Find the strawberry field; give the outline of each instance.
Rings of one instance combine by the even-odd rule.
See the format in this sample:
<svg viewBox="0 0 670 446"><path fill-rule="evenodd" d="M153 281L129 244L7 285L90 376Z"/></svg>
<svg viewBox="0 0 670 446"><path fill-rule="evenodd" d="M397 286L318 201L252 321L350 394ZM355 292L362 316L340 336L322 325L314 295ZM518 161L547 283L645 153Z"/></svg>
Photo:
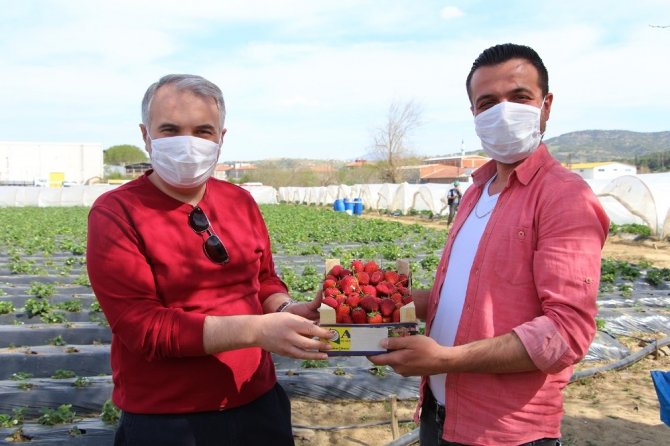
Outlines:
<svg viewBox="0 0 670 446"><path fill-rule="evenodd" d="M89 284L85 264L87 208L0 208L0 443L32 438L32 444L102 444L110 441L118 413L109 400L111 389L109 358L110 331ZM263 205L262 209L272 239L276 269L297 299L312 299L322 285L326 258L338 258L344 266L356 259L373 260L382 267L390 267L399 259L410 259L413 289L430 287L448 232L419 225L356 217L313 206L287 205ZM626 355L625 348L616 342L616 335L633 332L670 332L670 271L647 264L637 265L606 259L603 268L598 325L601 331L589 354L591 359L616 359ZM402 379L389 369L372 368L366 357L337 357L325 362L297 361L275 356L279 380L291 397L305 397L326 400L346 399L381 400L394 392L400 399L417 398L418 379Z"/></svg>
<svg viewBox="0 0 670 446"><path fill-rule="evenodd" d="M109 359L110 330L90 287L85 265L87 208L0 208L0 387L0 442L31 438L33 442L99 444L102 438L110 438L118 413L110 402L111 382ZM344 263L356 258L374 258L380 265L391 264L398 258L411 258L415 287L429 287L447 232L428 229L421 226L362 219L313 207L282 205L262 207L272 239L277 270L297 299L312 299L321 285L326 258L340 258ZM314 395L314 389L323 389L324 399L337 390L337 385L324 387L323 370L332 367L344 373L348 370L371 367L365 358L339 358L331 363L301 362L276 356L276 364L283 384L291 395ZM365 384L368 379L382 379L391 388L403 388L402 380L392 374L378 371L358 381L360 387L345 386L359 398L385 398L383 387ZM359 394L366 388L379 388L379 394ZM408 388L406 398L416 394L416 381ZM301 370L301 373L285 373L289 370Z"/></svg>

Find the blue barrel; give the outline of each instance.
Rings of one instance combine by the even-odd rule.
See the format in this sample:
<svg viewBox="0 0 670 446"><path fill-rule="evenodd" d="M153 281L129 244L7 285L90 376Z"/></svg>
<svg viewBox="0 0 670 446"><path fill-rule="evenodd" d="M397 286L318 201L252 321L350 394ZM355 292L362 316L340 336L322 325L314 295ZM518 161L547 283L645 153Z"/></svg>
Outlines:
<svg viewBox="0 0 670 446"><path fill-rule="evenodd" d="M343 212L345 211L345 207L344 200L340 199L336 199L334 202L333 207L334 211L339 212Z"/></svg>
<svg viewBox="0 0 670 446"><path fill-rule="evenodd" d="M352 215L354 210L354 202L346 198L344 200L344 209L346 213Z"/></svg>
<svg viewBox="0 0 670 446"><path fill-rule="evenodd" d="M363 203L361 198L356 198L354 199L354 203L353 214L356 215L362 215L363 211Z"/></svg>

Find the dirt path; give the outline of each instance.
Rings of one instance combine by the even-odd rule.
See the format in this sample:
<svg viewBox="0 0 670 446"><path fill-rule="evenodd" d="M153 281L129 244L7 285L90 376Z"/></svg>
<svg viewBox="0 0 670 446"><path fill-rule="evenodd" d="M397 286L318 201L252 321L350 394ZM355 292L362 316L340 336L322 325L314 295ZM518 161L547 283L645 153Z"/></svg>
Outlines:
<svg viewBox="0 0 670 446"><path fill-rule="evenodd" d="M670 370L670 347L660 350L658 359L648 356L636 364L621 371L608 372L567 386L565 393L565 414L563 422L563 444L570 446L626 445L653 446L670 443L670 428L659 420L659 404L650 375L650 370ZM298 400L292 402L294 413L294 423L310 426L341 426L390 421L390 402L369 403L356 401L331 403ZM344 446L385 445L393 439L389 423L373 427L333 430L298 429L296 440L297 445L340 445ZM642 260L650 262L657 267L670 268L670 244L650 241L636 242L614 236L609 238L603 250L603 257L623 260L636 263ZM366 214L363 218L381 218L408 224L416 223L444 230L446 225L443 220L435 221L417 217L394 217ZM409 419L414 411L415 401L399 402L398 417ZM414 424L401 424L401 433L410 431ZM630 342L630 349L640 348Z"/></svg>

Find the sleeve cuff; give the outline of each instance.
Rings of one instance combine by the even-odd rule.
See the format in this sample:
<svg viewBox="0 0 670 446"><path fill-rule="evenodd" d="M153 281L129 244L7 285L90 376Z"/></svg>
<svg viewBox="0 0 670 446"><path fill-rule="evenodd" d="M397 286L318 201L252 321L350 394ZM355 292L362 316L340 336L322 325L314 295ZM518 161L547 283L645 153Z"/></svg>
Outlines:
<svg viewBox="0 0 670 446"><path fill-rule="evenodd" d="M569 360L569 346L560 334L551 320L547 316L542 316L517 327L513 330L517 335L524 346L534 364L542 371L546 373L555 373L560 371L572 364Z"/></svg>
<svg viewBox="0 0 670 446"><path fill-rule="evenodd" d="M203 336L204 326L204 321L207 315L199 313L190 313L184 312L181 317L179 323L179 329L175 331L179 333L179 351L178 356L185 357L206 355L204 347L204 340Z"/></svg>
<svg viewBox="0 0 670 446"><path fill-rule="evenodd" d="M279 278L270 280L265 283L261 285L259 292L259 299L261 304L270 296L277 293L283 293L288 294L288 288Z"/></svg>

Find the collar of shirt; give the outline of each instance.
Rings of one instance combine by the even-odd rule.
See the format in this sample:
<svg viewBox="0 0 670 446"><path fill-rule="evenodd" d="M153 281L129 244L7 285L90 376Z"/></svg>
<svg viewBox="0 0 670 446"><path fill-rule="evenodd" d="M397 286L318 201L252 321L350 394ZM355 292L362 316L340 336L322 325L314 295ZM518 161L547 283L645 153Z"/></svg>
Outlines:
<svg viewBox="0 0 670 446"><path fill-rule="evenodd" d="M552 159L552 158L545 144L541 143L539 147L528 157L515 167L510 178L515 175L519 182L524 185L528 184L543 165ZM478 169L472 174L474 186L481 186L496 173L496 160L491 160Z"/></svg>

